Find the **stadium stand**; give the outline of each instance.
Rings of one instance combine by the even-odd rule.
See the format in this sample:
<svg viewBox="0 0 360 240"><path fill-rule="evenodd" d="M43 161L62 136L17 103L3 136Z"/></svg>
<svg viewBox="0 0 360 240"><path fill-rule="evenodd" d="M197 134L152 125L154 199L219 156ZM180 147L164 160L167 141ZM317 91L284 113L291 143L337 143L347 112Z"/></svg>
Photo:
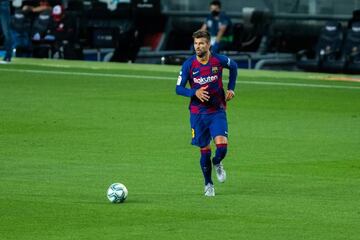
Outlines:
<svg viewBox="0 0 360 240"><path fill-rule="evenodd" d="M340 22L328 22L324 27L320 35L318 43L315 50L311 52L305 50L298 53L298 61L297 63L299 67L309 71L316 71L334 73L360 73L360 21L351 21L349 23L348 29L344 30Z"/></svg>
<svg viewBox="0 0 360 240"><path fill-rule="evenodd" d="M20 10L20 2L24 5L36 6L36 0L18 0L12 19L12 26L16 39L14 44L17 56L30 57L44 57L106 61L178 64L191 54L191 34L201 26L207 13L208 1L191 1L187 2L166 0L64 0L60 1L48 0L49 4L54 7L60 3L65 13L65 19L54 23L53 15L46 13L28 15ZM275 6L279 2L271 1L257 1L252 4L233 0L223 2L224 9L233 22L234 40L231 47L223 52L235 59L241 68L272 68L314 71L343 72L358 72L357 40L358 36L357 27L360 17L360 10L355 10L352 15L335 14L335 6L331 13L326 3L318 3L318 9L307 9L307 3L286 4ZM347 30L343 28L348 21L349 26ZM345 6L343 12L351 12ZM334 23L336 31L332 31Z"/></svg>
<svg viewBox="0 0 360 240"><path fill-rule="evenodd" d="M311 51L305 50L298 52L298 59L297 63L298 67L304 69L308 71L316 71L323 70L332 71L336 71L337 61L339 60L341 52L341 48L343 40L343 32L342 28L341 23L332 21L326 23L322 29L317 43L314 50Z"/></svg>
<svg viewBox="0 0 360 240"><path fill-rule="evenodd" d="M31 47L32 47L30 40L31 26L32 25L31 20L27 14L23 11L20 9L16 9L11 19L11 27L13 31L14 45L13 45L16 50L16 56L19 57L28 57L32 55L32 51Z"/></svg>
<svg viewBox="0 0 360 240"><path fill-rule="evenodd" d="M48 10L42 11L35 19L32 28L31 34L31 38L33 45L33 54L32 56L36 58L46 58L46 57L50 58L52 57L51 52L51 44L53 41L53 39L49 39L47 38L47 34L50 28L51 20L51 16L52 10L50 9Z"/></svg>
<svg viewBox="0 0 360 240"><path fill-rule="evenodd" d="M359 74L360 72L360 22L355 22L351 24L351 26L347 31L346 37L343 49L343 56L341 64L343 64L344 70L345 72L350 73L354 73Z"/></svg>

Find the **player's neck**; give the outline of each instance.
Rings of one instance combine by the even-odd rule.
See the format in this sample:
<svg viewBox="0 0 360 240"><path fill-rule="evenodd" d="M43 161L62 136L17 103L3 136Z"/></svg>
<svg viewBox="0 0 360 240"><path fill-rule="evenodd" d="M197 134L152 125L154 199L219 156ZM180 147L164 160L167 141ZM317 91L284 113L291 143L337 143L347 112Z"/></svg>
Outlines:
<svg viewBox="0 0 360 240"><path fill-rule="evenodd" d="M210 56L210 51L209 51L202 57L196 56L198 61L202 64L207 64L209 60Z"/></svg>

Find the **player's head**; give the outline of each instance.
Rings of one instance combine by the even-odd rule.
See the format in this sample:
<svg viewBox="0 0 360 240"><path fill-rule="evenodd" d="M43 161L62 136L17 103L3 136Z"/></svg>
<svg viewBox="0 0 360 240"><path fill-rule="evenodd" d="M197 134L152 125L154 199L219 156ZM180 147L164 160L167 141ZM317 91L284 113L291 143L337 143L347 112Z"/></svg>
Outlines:
<svg viewBox="0 0 360 240"><path fill-rule="evenodd" d="M210 11L213 16L218 16L220 14L221 8L221 2L217 0L213 0L215 1L210 2Z"/></svg>
<svg viewBox="0 0 360 240"><path fill-rule="evenodd" d="M210 35L208 31L199 30L193 33L194 47L196 54L199 58L203 57L209 52L210 48Z"/></svg>

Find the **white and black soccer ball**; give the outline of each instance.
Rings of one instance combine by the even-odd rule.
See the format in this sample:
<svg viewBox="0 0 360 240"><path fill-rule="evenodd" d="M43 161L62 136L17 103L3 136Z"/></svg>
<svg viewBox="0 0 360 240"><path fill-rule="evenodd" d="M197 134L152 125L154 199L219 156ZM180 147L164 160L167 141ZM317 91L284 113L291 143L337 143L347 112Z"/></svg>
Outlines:
<svg viewBox="0 0 360 240"><path fill-rule="evenodd" d="M107 191L107 197L111 203L121 203L125 201L128 195L128 191L125 185L121 183L114 183L110 185Z"/></svg>

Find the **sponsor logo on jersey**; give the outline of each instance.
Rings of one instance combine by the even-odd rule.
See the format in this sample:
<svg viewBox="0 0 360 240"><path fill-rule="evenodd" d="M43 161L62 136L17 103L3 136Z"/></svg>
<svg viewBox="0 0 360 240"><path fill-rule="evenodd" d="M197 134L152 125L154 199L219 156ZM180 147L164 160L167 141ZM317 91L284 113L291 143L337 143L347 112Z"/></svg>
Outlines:
<svg viewBox="0 0 360 240"><path fill-rule="evenodd" d="M200 74L200 69L198 68L193 68L192 71L192 77L198 77Z"/></svg>
<svg viewBox="0 0 360 240"><path fill-rule="evenodd" d="M204 77L195 78L197 77L193 78L194 83L197 83L201 85L215 81L219 80L218 79L218 76L216 75L212 76Z"/></svg>

